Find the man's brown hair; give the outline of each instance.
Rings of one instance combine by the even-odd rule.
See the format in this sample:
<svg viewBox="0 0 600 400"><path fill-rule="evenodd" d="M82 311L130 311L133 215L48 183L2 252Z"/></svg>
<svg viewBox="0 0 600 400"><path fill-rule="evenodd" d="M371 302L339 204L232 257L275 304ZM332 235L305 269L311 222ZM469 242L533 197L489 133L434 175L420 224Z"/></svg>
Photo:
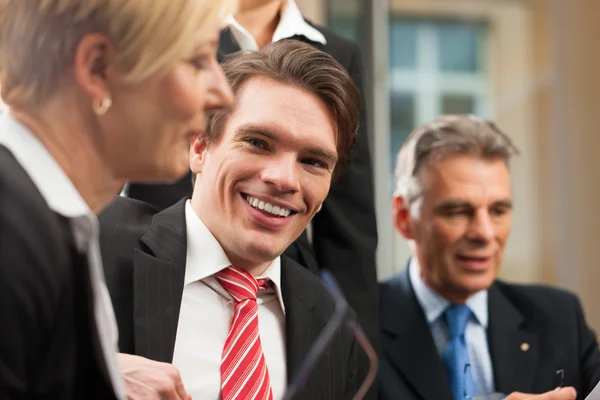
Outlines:
<svg viewBox="0 0 600 400"><path fill-rule="evenodd" d="M270 79L302 89L317 96L327 105L335 123L338 159L334 172L334 178L338 175L340 170L349 162L351 153L355 143L358 126L359 92L353 81L342 66L331 56L305 43L295 40L282 40L268 46L257 52L244 52L236 53L226 58L222 67L235 95L238 94L245 82L256 77L262 77ZM217 142L223 132L228 117L233 110L212 112L208 117L206 123L206 131L203 138L209 145Z"/></svg>

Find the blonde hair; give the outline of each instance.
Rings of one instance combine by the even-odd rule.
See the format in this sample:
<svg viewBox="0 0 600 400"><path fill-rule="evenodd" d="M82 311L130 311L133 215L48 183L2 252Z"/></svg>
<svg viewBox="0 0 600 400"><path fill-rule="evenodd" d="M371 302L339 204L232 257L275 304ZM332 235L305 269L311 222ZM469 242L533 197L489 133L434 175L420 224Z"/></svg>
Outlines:
<svg viewBox="0 0 600 400"><path fill-rule="evenodd" d="M86 34L99 33L107 36L117 50L115 62L124 79L132 83L139 82L190 54L198 38L207 37L221 27L226 17L232 13L237 0L0 0L0 97L10 106L18 105L25 106L40 105L51 97L63 83L79 42Z"/></svg>

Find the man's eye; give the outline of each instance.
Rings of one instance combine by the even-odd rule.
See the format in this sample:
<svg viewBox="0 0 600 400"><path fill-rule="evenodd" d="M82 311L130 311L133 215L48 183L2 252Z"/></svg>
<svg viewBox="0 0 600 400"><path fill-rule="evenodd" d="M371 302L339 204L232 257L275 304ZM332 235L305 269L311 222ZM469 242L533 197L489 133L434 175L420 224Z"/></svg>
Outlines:
<svg viewBox="0 0 600 400"><path fill-rule="evenodd" d="M445 216L452 217L464 216L468 215L469 211L465 209L450 209L445 212Z"/></svg>
<svg viewBox="0 0 600 400"><path fill-rule="evenodd" d="M267 147L267 143L262 140L255 138L250 138L246 139L246 142L254 147L262 148L266 149Z"/></svg>
<svg viewBox="0 0 600 400"><path fill-rule="evenodd" d="M492 216L500 216L505 215L508 211L507 209L501 208L493 208L490 212Z"/></svg>
<svg viewBox="0 0 600 400"><path fill-rule="evenodd" d="M319 160L315 159L307 159L303 160L303 163L314 167L321 168L326 168L327 166L326 164Z"/></svg>

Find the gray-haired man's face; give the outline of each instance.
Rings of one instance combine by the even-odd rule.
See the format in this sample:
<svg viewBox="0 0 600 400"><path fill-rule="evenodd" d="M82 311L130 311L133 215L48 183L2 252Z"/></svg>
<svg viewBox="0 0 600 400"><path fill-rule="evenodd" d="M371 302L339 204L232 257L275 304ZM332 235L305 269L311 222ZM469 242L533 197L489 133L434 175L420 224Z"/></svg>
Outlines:
<svg viewBox="0 0 600 400"><path fill-rule="evenodd" d="M510 232L512 203L510 178L506 164L501 159L487 160L468 155L456 155L446 157L440 161L423 166L419 174L423 188L418 211L400 208L395 212L396 224L404 236L414 241L414 246L420 266L421 275L428 286L441 295L456 303L462 303L471 295L490 286L496 277L502 262L506 242Z"/></svg>

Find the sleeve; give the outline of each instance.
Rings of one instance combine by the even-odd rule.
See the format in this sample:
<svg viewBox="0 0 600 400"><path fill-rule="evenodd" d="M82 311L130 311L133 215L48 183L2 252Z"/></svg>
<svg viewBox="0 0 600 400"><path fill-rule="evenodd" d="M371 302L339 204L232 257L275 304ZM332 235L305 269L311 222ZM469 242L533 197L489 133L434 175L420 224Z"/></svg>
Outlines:
<svg viewBox="0 0 600 400"><path fill-rule="evenodd" d="M582 307L578 299L575 297L575 311L577 320L580 348L580 353L579 357L581 390L584 397L587 397L588 395L600 381L600 353L596 336L586 323Z"/></svg>
<svg viewBox="0 0 600 400"><path fill-rule="evenodd" d="M367 354L360 344L357 338L353 336L351 344L350 358L351 362L349 369L349 375L346 387L346 391L344 398L349 400L354 399L363 384L366 380L371 369L370 361ZM373 400L377 399L377 375L362 399ZM353 334L349 328L349 334L354 335Z"/></svg>
<svg viewBox="0 0 600 400"><path fill-rule="evenodd" d="M336 181L332 183L330 193L324 202L321 211L313 218L313 245L319 268L331 270L343 291L349 304L357 312L359 320L369 339L375 345L377 341L379 328L378 317L378 285L376 271L376 262L377 233L374 200L373 177L367 131L367 122L362 79L363 74L360 50L355 44L351 44L351 59L348 69L349 73L359 88L361 99L359 129L355 147L349 164Z"/></svg>
<svg viewBox="0 0 600 400"><path fill-rule="evenodd" d="M29 396L28 392L31 388L32 382L27 381L31 377L36 357L42 349L41 342L45 331L44 327L48 322L46 318L51 307L42 266L33 254L27 241L0 214L0 328L1 333L0 348L0 399L23 399Z"/></svg>

